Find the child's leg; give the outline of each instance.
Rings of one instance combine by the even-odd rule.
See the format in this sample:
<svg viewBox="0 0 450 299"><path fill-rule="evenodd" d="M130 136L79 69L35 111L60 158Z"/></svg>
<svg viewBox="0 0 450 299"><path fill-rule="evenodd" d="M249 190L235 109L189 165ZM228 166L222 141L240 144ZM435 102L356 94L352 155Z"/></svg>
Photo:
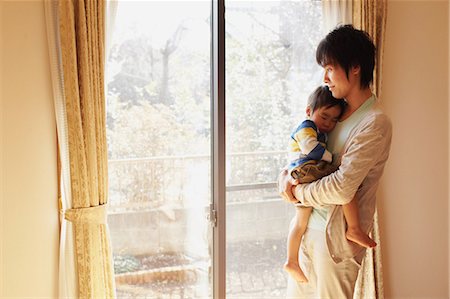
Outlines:
<svg viewBox="0 0 450 299"><path fill-rule="evenodd" d="M348 226L346 234L347 239L356 243L364 247L371 248L377 245L369 236L362 231L359 220L358 203L356 195L349 204L343 205L343 212Z"/></svg>
<svg viewBox="0 0 450 299"><path fill-rule="evenodd" d="M301 282L306 282L308 281L306 277L300 267L298 257L299 250L302 238L305 232L312 209L308 207L296 207L296 214L291 223L287 243L287 260L284 266L284 268L296 281Z"/></svg>

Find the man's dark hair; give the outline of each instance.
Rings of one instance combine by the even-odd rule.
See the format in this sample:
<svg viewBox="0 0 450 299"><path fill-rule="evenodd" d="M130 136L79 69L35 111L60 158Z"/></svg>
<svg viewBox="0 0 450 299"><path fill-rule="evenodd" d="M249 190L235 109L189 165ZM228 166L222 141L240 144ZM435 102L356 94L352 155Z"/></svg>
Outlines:
<svg viewBox="0 0 450 299"><path fill-rule="evenodd" d="M336 106L340 106L341 112L339 115L340 119L343 114L347 105L343 99L337 99L333 97L331 92L327 86L319 86L312 92L308 99L308 103L307 104L310 108L312 113L318 109L323 107L327 108Z"/></svg>
<svg viewBox="0 0 450 299"><path fill-rule="evenodd" d="M376 49L369 35L364 31L356 29L351 25L340 25L328 34L319 44L316 51L316 60L321 66L339 64L345 71L348 78L350 68L354 66L360 66L361 70L361 77L360 81L361 87L369 87L373 79L373 72L375 64L375 55Z"/></svg>

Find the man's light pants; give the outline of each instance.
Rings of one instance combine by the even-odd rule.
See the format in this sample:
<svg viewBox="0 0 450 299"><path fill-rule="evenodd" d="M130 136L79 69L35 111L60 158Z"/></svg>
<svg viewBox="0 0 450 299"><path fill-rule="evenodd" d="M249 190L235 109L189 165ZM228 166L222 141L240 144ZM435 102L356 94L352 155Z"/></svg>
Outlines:
<svg viewBox="0 0 450 299"><path fill-rule="evenodd" d="M300 265L302 269L309 281L308 283L298 283L288 277L287 298L310 299L352 299L356 281L360 267L360 262L363 256L344 261L337 264L331 259L326 243L325 232L308 228L305 233L302 242L299 255Z"/></svg>

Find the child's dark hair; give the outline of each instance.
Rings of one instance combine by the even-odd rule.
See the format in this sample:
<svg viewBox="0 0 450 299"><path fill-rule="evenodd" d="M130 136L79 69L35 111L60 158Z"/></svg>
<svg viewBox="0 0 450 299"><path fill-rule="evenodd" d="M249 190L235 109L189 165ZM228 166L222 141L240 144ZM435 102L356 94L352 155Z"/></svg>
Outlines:
<svg viewBox="0 0 450 299"><path fill-rule="evenodd" d="M316 62L322 66L338 64L344 69L348 78L350 68L354 66L360 66L361 70L361 76L360 83L362 88L369 87L373 79L373 72L375 64L375 57L376 49L369 35L364 31L356 29L351 25L340 25L328 34L319 44L316 51Z"/></svg>
<svg viewBox="0 0 450 299"><path fill-rule="evenodd" d="M340 119L345 111L347 104L343 99L337 99L333 97L331 92L327 86L319 86L312 92L308 99L308 103L307 104L310 108L312 113L318 109L323 107L328 108L336 106L340 106L341 112L339 116Z"/></svg>

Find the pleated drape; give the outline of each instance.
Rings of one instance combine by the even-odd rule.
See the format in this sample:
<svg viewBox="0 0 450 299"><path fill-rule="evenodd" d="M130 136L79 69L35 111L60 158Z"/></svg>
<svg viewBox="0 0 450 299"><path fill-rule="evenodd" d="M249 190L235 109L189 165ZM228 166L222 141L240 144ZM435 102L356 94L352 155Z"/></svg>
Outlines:
<svg viewBox="0 0 450 299"><path fill-rule="evenodd" d="M371 37L377 49L376 56L376 65L374 71L374 78L372 86L373 92L379 97L381 96L382 78L382 68L384 45L384 40L387 12L387 4L386 0L353 0L353 23L354 27L366 31ZM378 221L378 214L375 212L374 221L374 228L372 234L373 239L379 244L373 249L368 250L359 275L355 290L354 299L384 299L381 252L381 246Z"/></svg>
<svg viewBox="0 0 450 299"><path fill-rule="evenodd" d="M384 298L381 253L381 248L377 213L375 213L374 220L374 227L371 236L378 244L374 249L368 249L362 264L356 284L353 299L382 299Z"/></svg>
<svg viewBox="0 0 450 299"><path fill-rule="evenodd" d="M387 0L353 0L353 23L354 27L366 31L372 38L377 50L376 65L374 72L374 77L372 89L377 96L380 97L381 89L381 80L384 45L384 40L387 12Z"/></svg>
<svg viewBox="0 0 450 299"><path fill-rule="evenodd" d="M111 248L106 218L107 188L107 154L104 79L105 37L105 0L63 0L61 1L47 1L46 7L48 28L53 28L49 34L49 43L57 44L51 58L53 83L59 87L54 87L59 147L61 158L62 209L61 242L60 285L60 297L75 296L79 298L115 298L114 277ZM76 286L72 286L71 277L73 271ZM69 242L63 241L67 238Z"/></svg>

